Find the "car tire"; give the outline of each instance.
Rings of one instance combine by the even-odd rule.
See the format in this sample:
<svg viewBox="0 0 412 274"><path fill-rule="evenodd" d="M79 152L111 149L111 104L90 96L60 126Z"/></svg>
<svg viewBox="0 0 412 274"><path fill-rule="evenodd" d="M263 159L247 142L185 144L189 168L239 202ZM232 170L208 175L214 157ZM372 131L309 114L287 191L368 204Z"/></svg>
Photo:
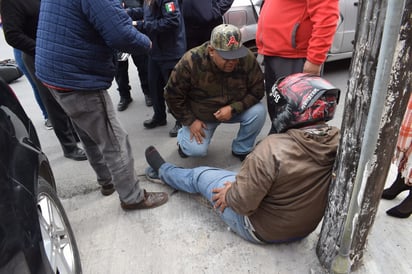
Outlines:
<svg viewBox="0 0 412 274"><path fill-rule="evenodd" d="M38 216L40 224L40 228L43 240L43 246L51 267L54 273L78 274L82 272L79 252L72 229L64 209L55 191L47 181L40 177L38 183L37 200Z"/></svg>

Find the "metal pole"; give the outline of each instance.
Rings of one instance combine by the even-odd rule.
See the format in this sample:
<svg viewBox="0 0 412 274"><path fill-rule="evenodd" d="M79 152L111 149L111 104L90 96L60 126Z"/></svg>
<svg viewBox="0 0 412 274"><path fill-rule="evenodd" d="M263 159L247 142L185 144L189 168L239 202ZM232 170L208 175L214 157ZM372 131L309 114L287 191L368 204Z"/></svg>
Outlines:
<svg viewBox="0 0 412 274"><path fill-rule="evenodd" d="M375 150L380 127L380 123L384 107L394 54L400 30L401 20L405 4L405 0L389 0L388 3L381 44L377 67L377 72L374 81L370 109L367 119L360 157L359 161L349 208L345 223L343 234L338 255L334 258L331 268L331 273L350 273L352 263L349 256L352 243L353 235L357 226L361 203L363 199L364 189L367 179L368 174L369 160L373 158L373 154Z"/></svg>

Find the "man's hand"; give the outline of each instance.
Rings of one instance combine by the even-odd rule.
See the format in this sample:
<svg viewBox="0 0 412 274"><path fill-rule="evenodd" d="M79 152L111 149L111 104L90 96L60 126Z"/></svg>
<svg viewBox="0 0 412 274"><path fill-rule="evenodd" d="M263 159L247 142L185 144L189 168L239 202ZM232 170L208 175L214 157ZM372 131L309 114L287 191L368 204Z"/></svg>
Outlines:
<svg viewBox="0 0 412 274"><path fill-rule="evenodd" d="M230 120L232 117L232 107L229 105L228 105L221 108L214 113L215 118L219 121L221 121L221 122Z"/></svg>
<svg viewBox="0 0 412 274"><path fill-rule="evenodd" d="M195 120L190 126L190 130L191 134L190 136L190 140L193 140L194 137L196 141L199 144L203 143L203 138L205 137L205 133L203 129L205 129L207 128L205 123L199 120Z"/></svg>
<svg viewBox="0 0 412 274"><path fill-rule="evenodd" d="M303 71L303 73L308 73L318 75L320 76L321 69L321 65L317 65L310 62L311 61L306 60L304 64Z"/></svg>
<svg viewBox="0 0 412 274"><path fill-rule="evenodd" d="M212 192L215 193L212 198L215 203L214 208L216 209L220 208L220 210L222 213L227 206L227 205L225 197L227 192L230 188L232 184L232 183L228 181L224 183L224 186L225 187L212 189Z"/></svg>

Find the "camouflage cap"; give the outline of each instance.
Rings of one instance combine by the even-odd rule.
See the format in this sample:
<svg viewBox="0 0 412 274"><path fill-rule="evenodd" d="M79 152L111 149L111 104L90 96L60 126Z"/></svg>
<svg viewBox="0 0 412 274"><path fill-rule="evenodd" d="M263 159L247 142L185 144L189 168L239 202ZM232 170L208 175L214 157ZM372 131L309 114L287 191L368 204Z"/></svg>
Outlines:
<svg viewBox="0 0 412 274"><path fill-rule="evenodd" d="M241 39L241 33L238 27L228 24L222 24L215 27L212 32L210 42L211 46L215 49L222 58L227 59L236 59L245 57L248 53L247 48L242 44Z"/></svg>

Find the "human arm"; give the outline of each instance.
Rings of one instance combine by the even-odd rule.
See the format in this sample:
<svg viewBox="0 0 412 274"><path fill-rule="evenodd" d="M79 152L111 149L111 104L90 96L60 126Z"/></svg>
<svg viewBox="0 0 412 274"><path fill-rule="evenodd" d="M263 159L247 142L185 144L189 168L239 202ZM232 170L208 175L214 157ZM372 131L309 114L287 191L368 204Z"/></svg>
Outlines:
<svg viewBox="0 0 412 274"><path fill-rule="evenodd" d="M198 119L197 119L192 123L190 125L190 139L191 141L194 137L196 141L196 142L200 144L203 143L203 139L205 136L205 134L204 129L207 128L206 124L202 121Z"/></svg>
<svg viewBox="0 0 412 274"><path fill-rule="evenodd" d="M140 8L126 8L126 11L128 15L132 18L132 20L136 21L137 20L143 20L144 13L142 8L138 7Z"/></svg>
<svg viewBox="0 0 412 274"><path fill-rule="evenodd" d="M222 107L214 113L215 118L219 121L221 121L221 122L230 120L232 117L232 113L233 115L234 109L229 105Z"/></svg>
<svg viewBox="0 0 412 274"><path fill-rule="evenodd" d="M35 45L36 47L35 38L39 9L39 5L32 3L28 3L25 1L1 0L1 6L3 29L6 41L9 45L22 51L32 56L35 56Z"/></svg>
<svg viewBox="0 0 412 274"><path fill-rule="evenodd" d="M189 105L189 94L192 88L191 81L192 77L193 65L191 58L191 52L186 52L176 65L172 71L168 81L165 87L164 96L166 102L169 109L173 116L185 126L190 126L197 118L192 111Z"/></svg>
<svg viewBox="0 0 412 274"><path fill-rule="evenodd" d="M214 208L216 209L220 209L220 210L222 213L227 206L228 206L226 200L226 195L227 191L231 188L232 184L233 183L228 181L226 182L225 182L223 187L221 188L216 188L212 189L212 191L214 194L212 198L215 203Z"/></svg>
<svg viewBox="0 0 412 274"><path fill-rule="evenodd" d="M215 1L218 8L218 14L221 16L223 16L230 8L234 1L235 0L222 0L220 1Z"/></svg>
<svg viewBox="0 0 412 274"><path fill-rule="evenodd" d="M313 25L311 36L309 40L307 54L307 59L311 64L321 66L324 61L326 60L327 54L332 44L335 32L337 27L339 16L339 0L307 0L307 10ZM310 64L306 64L307 70L312 72L313 68L309 70Z"/></svg>
<svg viewBox="0 0 412 274"><path fill-rule="evenodd" d="M321 69L322 65L320 64L321 65L314 64L307 60L306 60L303 67L303 73L308 73L318 75L320 75L321 71Z"/></svg>
<svg viewBox="0 0 412 274"><path fill-rule="evenodd" d="M239 172L236 177L236 181L226 193L226 204L236 212L242 215L248 216L252 214L257 210L264 199L266 199L268 194L275 183L279 167L277 162L271 154L271 150L262 143L259 146L263 145L259 151L254 150L244 161Z"/></svg>
<svg viewBox="0 0 412 274"><path fill-rule="evenodd" d="M233 110L233 113L240 113L249 108L257 103L263 98L264 94L264 77L260 67L253 53L249 51L249 53L242 62L241 68L244 72L245 83L246 87L246 93L242 98L231 103L230 106ZM232 88L236 90L236 86Z"/></svg>
<svg viewBox="0 0 412 274"><path fill-rule="evenodd" d="M122 7L119 2L107 0L87 0L83 10L89 21L97 31L107 45L112 48L124 52L135 54L143 54L149 52L151 48L151 42L149 38L134 27L133 28L132 20Z"/></svg>
<svg viewBox="0 0 412 274"><path fill-rule="evenodd" d="M178 28L180 24L183 24L182 20L182 16L180 10L177 0L155 0L153 4L160 10L156 11L154 10L152 15L145 15L143 20L137 22L137 28L147 34L156 33L168 32L172 29ZM146 13L147 9L146 7L145 11Z"/></svg>

